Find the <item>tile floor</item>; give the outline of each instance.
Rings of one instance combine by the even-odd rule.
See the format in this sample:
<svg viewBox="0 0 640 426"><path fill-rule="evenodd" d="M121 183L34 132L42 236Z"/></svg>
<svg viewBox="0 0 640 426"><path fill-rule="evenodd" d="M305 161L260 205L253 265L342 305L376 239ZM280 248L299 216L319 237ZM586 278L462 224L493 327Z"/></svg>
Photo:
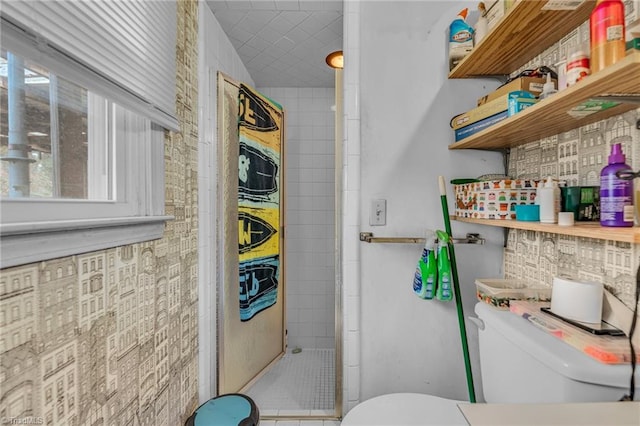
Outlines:
<svg viewBox="0 0 640 426"><path fill-rule="evenodd" d="M260 410L261 416L330 416L334 414L335 391L335 349L303 349L301 353L293 354L290 348L280 361L269 371L263 376L245 393L255 401ZM298 425L299 421L279 420L277 426ZM304 426L319 425L323 424L321 419L319 423L304 423Z"/></svg>

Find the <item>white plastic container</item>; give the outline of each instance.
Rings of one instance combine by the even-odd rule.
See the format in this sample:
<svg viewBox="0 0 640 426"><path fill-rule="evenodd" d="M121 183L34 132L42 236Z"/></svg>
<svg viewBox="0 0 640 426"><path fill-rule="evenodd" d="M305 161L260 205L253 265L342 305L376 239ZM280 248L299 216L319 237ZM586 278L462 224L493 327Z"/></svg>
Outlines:
<svg viewBox="0 0 640 426"><path fill-rule="evenodd" d="M531 286L526 282L521 280L507 279L479 279L475 280L477 299L499 309L509 309L511 300L524 300L538 302L547 301L551 301L552 288L544 286Z"/></svg>
<svg viewBox="0 0 640 426"><path fill-rule="evenodd" d="M540 206L540 223L557 223L559 213L561 205L561 196L560 189L555 181L549 176L544 183L538 189L536 200L537 200Z"/></svg>

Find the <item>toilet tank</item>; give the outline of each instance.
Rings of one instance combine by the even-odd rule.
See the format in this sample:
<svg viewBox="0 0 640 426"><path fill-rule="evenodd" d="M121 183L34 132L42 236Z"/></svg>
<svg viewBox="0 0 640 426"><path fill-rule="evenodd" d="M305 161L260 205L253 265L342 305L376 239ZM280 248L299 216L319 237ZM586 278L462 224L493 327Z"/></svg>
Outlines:
<svg viewBox="0 0 640 426"><path fill-rule="evenodd" d="M483 394L486 402L493 403L533 403L617 401L630 391L631 366L627 364L610 365L599 362L536 326L526 319L511 312L499 310L479 301L475 307L475 312L481 321L479 332L479 348ZM640 395L640 369L637 369L635 377L636 395Z"/></svg>

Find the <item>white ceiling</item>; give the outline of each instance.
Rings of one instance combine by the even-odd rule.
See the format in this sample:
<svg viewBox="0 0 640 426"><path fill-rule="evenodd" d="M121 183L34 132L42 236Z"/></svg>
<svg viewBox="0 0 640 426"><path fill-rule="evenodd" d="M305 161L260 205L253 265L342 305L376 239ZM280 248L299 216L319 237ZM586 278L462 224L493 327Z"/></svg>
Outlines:
<svg viewBox="0 0 640 426"><path fill-rule="evenodd" d="M207 0L208 5L235 48L257 87L334 87L334 70L327 66L325 59L328 54L337 50L342 50L343 16L343 1L297 0L254 0L250 1L232 0L215 1Z"/></svg>

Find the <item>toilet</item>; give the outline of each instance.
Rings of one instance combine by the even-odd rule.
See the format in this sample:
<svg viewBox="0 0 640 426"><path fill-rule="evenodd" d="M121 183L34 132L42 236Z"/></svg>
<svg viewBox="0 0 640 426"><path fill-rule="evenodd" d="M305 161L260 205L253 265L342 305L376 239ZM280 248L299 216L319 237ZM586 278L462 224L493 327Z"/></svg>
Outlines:
<svg viewBox="0 0 640 426"><path fill-rule="evenodd" d="M609 365L597 361L536 326L526 319L507 311L498 310L480 301L475 307L479 332L479 348L483 394L487 403L560 403L616 401L629 392L631 368L628 364ZM358 404L346 414L342 421L341 426L410 425L469 425L456 404L469 402L416 393L396 393L375 397ZM640 395L640 371L636 371L635 381L638 385L635 392Z"/></svg>

